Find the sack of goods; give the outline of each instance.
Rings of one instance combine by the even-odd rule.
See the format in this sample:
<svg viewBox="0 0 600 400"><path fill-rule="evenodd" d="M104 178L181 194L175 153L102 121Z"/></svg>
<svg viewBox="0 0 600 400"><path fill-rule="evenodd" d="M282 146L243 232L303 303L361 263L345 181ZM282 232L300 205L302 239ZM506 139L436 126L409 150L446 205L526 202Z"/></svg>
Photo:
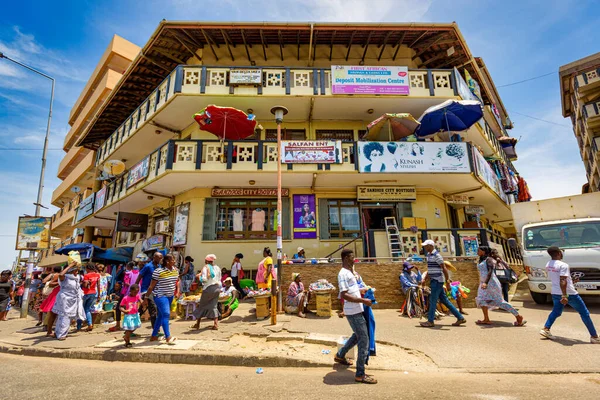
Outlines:
<svg viewBox="0 0 600 400"><path fill-rule="evenodd" d="M336 289L335 288L335 287L325 279L321 279L316 282L310 284L309 287L310 291L315 292L328 292Z"/></svg>

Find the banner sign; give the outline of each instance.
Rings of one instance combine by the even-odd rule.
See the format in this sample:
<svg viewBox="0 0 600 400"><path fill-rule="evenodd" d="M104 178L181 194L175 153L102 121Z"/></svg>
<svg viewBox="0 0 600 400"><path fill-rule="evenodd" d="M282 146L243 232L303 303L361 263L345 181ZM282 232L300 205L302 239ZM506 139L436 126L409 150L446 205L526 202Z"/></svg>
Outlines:
<svg viewBox="0 0 600 400"><path fill-rule="evenodd" d="M394 186L390 187L386 186L357 186L357 201L416 201L417 192L416 191L416 187L410 187Z"/></svg>
<svg viewBox="0 0 600 400"><path fill-rule="evenodd" d="M47 217L19 217L18 224L18 228L16 244L15 250L35 250L48 249L50 246L50 230L51 218Z"/></svg>
<svg viewBox="0 0 600 400"><path fill-rule="evenodd" d="M259 69L235 69L231 69L229 73L229 83L236 85L245 85L243 84L252 85L262 85L262 71Z"/></svg>
<svg viewBox="0 0 600 400"><path fill-rule="evenodd" d="M475 236L461 236L461 241L463 246L464 252L464 256L471 257L477 256L477 252L479 247L479 243L477 237Z"/></svg>
<svg viewBox="0 0 600 400"><path fill-rule="evenodd" d="M332 94L370 94L409 95L409 76L407 67L391 66L348 66L332 65L331 70L331 86Z"/></svg>
<svg viewBox="0 0 600 400"><path fill-rule="evenodd" d="M281 146L281 150L283 155L282 162L287 164L292 163L317 164L320 163L342 163L341 154L341 141L282 141Z"/></svg>
<svg viewBox="0 0 600 400"><path fill-rule="evenodd" d="M454 67L454 74L456 78L457 88L459 94L463 100L472 100L477 101L481 103L481 100L473 92L467 83L463 78L456 67Z"/></svg>
<svg viewBox="0 0 600 400"><path fill-rule="evenodd" d="M94 213L94 207L95 195L94 193L89 196L81 201L78 207L75 220L76 223L89 216Z"/></svg>
<svg viewBox="0 0 600 400"><path fill-rule="evenodd" d="M146 233L148 225L148 215L144 214L133 213L125 212L119 212L117 215L117 223L116 228L117 232L133 232Z"/></svg>
<svg viewBox="0 0 600 400"><path fill-rule="evenodd" d="M453 195L448 195L445 197L448 204L461 205L468 205L469 203L469 196L464 194L455 194Z"/></svg>
<svg viewBox="0 0 600 400"><path fill-rule="evenodd" d="M211 197L277 197L277 188L238 188L222 189L211 189ZM282 189L280 194L284 197L289 197L289 189Z"/></svg>
<svg viewBox="0 0 600 400"><path fill-rule="evenodd" d="M293 219L294 217L293 229L294 239L316 239L317 235L316 228L316 213L315 215L316 206L315 195L293 195Z"/></svg>
<svg viewBox="0 0 600 400"><path fill-rule="evenodd" d="M507 195L503 191L501 183L498 177L489 164L485 159L481 153L473 146L473 160L475 172L479 179L492 189L506 204L509 204L509 200Z"/></svg>
<svg viewBox="0 0 600 400"><path fill-rule="evenodd" d="M148 176L149 168L149 161L150 157L149 156L144 159L131 168L128 175L127 180L126 188L128 189L137 183L143 180Z"/></svg>
<svg viewBox="0 0 600 400"><path fill-rule="evenodd" d="M164 235L154 235L144 240L142 244L142 251L144 252L152 250L156 250L164 248L165 243L165 239Z"/></svg>
<svg viewBox="0 0 600 400"><path fill-rule="evenodd" d="M471 173L466 143L442 142L358 142L359 162L359 172L364 173L392 173L396 172L411 173L428 173L432 172L455 173Z"/></svg>
<svg viewBox="0 0 600 400"><path fill-rule="evenodd" d="M173 246L181 246L187 244L187 234L189 214L190 207L190 203L180 204L177 208L176 206L174 229L173 230Z"/></svg>
<svg viewBox="0 0 600 400"><path fill-rule="evenodd" d="M470 205L465 207L465 213L471 215L485 215L485 208L482 206Z"/></svg>
<svg viewBox="0 0 600 400"><path fill-rule="evenodd" d="M98 211L104 207L105 203L107 187L105 185L104 187L97 192L96 191L95 198L94 213Z"/></svg>

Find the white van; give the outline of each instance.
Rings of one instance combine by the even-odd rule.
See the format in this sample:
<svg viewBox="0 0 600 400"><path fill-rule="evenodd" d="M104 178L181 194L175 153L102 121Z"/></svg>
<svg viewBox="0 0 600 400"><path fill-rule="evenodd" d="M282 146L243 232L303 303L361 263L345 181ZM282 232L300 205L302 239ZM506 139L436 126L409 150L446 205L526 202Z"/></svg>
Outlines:
<svg viewBox="0 0 600 400"><path fill-rule="evenodd" d="M572 277L580 280L575 286L581 295L600 295L600 192L582 195L517 204L511 206L516 229L521 241L524 267L529 279L528 283L533 300L539 304L547 303L551 290L551 284L546 272L545 265L550 259L546 249L551 246L557 246L564 250L564 261L570 265Z"/></svg>

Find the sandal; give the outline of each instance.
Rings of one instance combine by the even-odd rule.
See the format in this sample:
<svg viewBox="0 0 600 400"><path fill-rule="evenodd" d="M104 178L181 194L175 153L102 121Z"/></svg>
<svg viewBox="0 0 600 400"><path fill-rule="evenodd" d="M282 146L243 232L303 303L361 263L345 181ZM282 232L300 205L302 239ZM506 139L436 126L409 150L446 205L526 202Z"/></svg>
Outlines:
<svg viewBox="0 0 600 400"><path fill-rule="evenodd" d="M194 324L194 325L189 326L189 329L192 330L199 330L200 328L200 327Z"/></svg>
<svg viewBox="0 0 600 400"><path fill-rule="evenodd" d="M466 323L467 322L466 319L462 318L464 319L459 320L452 324L452 326L459 326Z"/></svg>
<svg viewBox="0 0 600 400"><path fill-rule="evenodd" d="M175 345L177 341L177 338L175 337L171 337L171 339L166 341L166 344L169 345Z"/></svg>
<svg viewBox="0 0 600 400"><path fill-rule="evenodd" d="M217 331L218 330L218 326L213 325L211 328L211 330L213 330Z"/></svg>
<svg viewBox="0 0 600 400"><path fill-rule="evenodd" d="M111 332L115 332L123 330L121 328L121 327L114 326L114 327L109 328L108 331Z"/></svg>
<svg viewBox="0 0 600 400"><path fill-rule="evenodd" d="M518 320L513 323L514 326L525 326L527 322L523 317L521 317L521 321L519 322Z"/></svg>
<svg viewBox="0 0 600 400"><path fill-rule="evenodd" d="M426 321L424 322L420 322L420 326L423 327L433 327L436 325L432 322Z"/></svg>
<svg viewBox="0 0 600 400"><path fill-rule="evenodd" d="M487 321L477 320L476 323L476 325L491 325L494 324L490 321Z"/></svg>
<svg viewBox="0 0 600 400"><path fill-rule="evenodd" d="M157 337L151 337L149 341L152 342L158 342L159 340L159 338Z"/></svg>
<svg viewBox="0 0 600 400"><path fill-rule="evenodd" d="M337 356L334 357L334 362L338 363L342 365L351 366L352 364L352 362L345 358L346 357L342 358Z"/></svg>
<svg viewBox="0 0 600 400"><path fill-rule="evenodd" d="M366 374L361 377L355 377L355 382L359 383L370 384L377 384L377 380L372 377L373 376L367 375Z"/></svg>
<svg viewBox="0 0 600 400"><path fill-rule="evenodd" d="M131 348L133 347L132 343L128 342L129 343L125 343L124 347L127 348Z"/></svg>

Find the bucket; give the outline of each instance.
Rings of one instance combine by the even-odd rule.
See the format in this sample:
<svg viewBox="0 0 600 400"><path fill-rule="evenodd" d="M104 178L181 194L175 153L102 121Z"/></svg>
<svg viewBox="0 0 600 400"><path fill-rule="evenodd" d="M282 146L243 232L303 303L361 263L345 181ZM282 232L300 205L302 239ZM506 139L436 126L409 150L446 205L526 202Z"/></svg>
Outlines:
<svg viewBox="0 0 600 400"><path fill-rule="evenodd" d="M349 337L345 336L341 336L338 340L337 345L337 353L339 353L345 344ZM352 358L350 359L356 360L356 350L357 346L355 346L351 349L350 349L346 355L347 358Z"/></svg>
<svg viewBox="0 0 600 400"><path fill-rule="evenodd" d="M104 305L104 310L107 311L113 311L115 306L115 302L105 302Z"/></svg>

